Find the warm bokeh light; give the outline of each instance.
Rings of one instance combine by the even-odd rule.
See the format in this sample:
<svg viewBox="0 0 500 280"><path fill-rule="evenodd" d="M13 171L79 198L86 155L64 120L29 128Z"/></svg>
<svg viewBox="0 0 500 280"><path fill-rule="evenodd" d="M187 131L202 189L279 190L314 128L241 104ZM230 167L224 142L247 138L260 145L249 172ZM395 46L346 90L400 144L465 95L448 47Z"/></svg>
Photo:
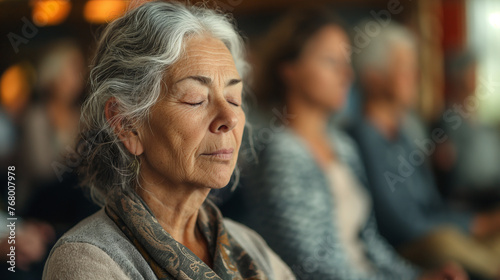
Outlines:
<svg viewBox="0 0 500 280"><path fill-rule="evenodd" d="M71 2L68 0L31 0L32 9L32 19L35 24L39 26L44 26L57 25L65 21L69 14L71 10Z"/></svg>
<svg viewBox="0 0 500 280"><path fill-rule="evenodd" d="M114 19L122 15L126 11L129 1L121 0L90 0L85 4L84 11L84 16L86 20L92 23L100 24L109 22Z"/></svg>
<svg viewBox="0 0 500 280"><path fill-rule="evenodd" d="M21 110L26 104L28 102L31 91L31 87L33 83L32 78L32 68L28 66L20 64L17 64L10 67L4 72L0 78L0 103L6 110L14 114Z"/></svg>

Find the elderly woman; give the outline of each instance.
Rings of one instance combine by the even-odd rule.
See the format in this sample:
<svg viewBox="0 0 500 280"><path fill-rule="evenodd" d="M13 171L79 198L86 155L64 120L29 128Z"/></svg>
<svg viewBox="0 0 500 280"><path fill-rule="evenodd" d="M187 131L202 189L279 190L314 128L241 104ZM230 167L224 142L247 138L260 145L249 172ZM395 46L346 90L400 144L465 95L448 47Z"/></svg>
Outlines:
<svg viewBox="0 0 500 280"><path fill-rule="evenodd" d="M179 3L149 2L131 11L107 26L99 43L90 79L91 93L83 108L81 142L84 175L95 199L106 207L80 223L61 238L53 248L45 267L43 279L293 279L291 272L256 233L237 223L223 219L218 209L206 198L211 189L223 188L228 183L236 164L245 122L245 115L242 109L242 82L246 72L242 42L227 17L205 8L185 6Z"/></svg>

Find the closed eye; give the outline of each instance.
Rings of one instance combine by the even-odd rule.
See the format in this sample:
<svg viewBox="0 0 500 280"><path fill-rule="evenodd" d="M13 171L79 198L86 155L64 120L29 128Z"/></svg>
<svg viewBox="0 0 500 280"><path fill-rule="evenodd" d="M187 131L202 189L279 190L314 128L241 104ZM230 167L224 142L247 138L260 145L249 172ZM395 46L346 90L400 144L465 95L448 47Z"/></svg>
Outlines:
<svg viewBox="0 0 500 280"><path fill-rule="evenodd" d="M228 104L229 102L232 106L233 105L237 107L240 107L242 105L240 104L239 103L234 101L228 100Z"/></svg>
<svg viewBox="0 0 500 280"><path fill-rule="evenodd" d="M202 105L204 101L200 101L202 102L193 103L185 102L185 104L195 107L196 106Z"/></svg>

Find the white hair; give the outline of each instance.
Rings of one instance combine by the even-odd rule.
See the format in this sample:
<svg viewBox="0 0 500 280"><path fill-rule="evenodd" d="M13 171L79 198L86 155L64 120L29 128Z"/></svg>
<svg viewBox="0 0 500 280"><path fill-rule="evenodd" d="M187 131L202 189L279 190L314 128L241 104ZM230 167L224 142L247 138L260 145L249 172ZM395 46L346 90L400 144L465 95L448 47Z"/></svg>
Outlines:
<svg viewBox="0 0 500 280"><path fill-rule="evenodd" d="M248 65L244 58L244 44L234 27L232 18L216 11L200 6L189 6L176 2L148 2L130 11L106 26L99 41L90 76L90 95L83 105L81 119L81 137L78 144L78 149L83 161L80 172L84 179L84 186L89 187L94 201L102 205L110 188L119 187L124 189L134 187L137 183L139 164L135 156L130 153L119 140L111 122L120 122L125 129L133 130L147 122L150 109L157 101L162 91L168 90L164 83L164 78L170 66L180 58L184 50L186 39L190 37L207 35L220 40L224 43L232 55L238 72L244 80L247 74ZM118 106L116 116L108 122L105 115L105 104L110 98L114 98Z"/></svg>
<svg viewBox="0 0 500 280"><path fill-rule="evenodd" d="M377 35L369 38L369 44L366 46L353 53L353 64L356 71L361 75L367 68L378 70L385 70L390 60L389 57L395 46L405 46L416 50L416 40L411 31L399 24L392 22L384 26L380 25L380 30ZM373 23L373 21L365 21L357 25L362 29L366 27L368 23ZM354 44L353 49L357 47Z"/></svg>

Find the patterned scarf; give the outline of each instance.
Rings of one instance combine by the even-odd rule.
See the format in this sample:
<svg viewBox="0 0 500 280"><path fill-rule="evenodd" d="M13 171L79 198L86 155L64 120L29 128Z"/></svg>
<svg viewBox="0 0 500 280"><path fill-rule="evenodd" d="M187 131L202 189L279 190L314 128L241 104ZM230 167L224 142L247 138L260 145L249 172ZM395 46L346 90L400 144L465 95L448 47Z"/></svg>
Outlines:
<svg viewBox="0 0 500 280"><path fill-rule="evenodd" d="M170 234L163 229L143 200L134 192L124 192L115 188L109 196L105 209L107 214L131 241L151 267L158 279L180 279L184 280L207 279L223 280L242 279L256 280L268 278L241 246L233 239L224 226L221 214L215 205L207 199L203 204L199 211L197 224L209 244L209 251L213 260L213 268L211 268L186 247L172 238Z"/></svg>

